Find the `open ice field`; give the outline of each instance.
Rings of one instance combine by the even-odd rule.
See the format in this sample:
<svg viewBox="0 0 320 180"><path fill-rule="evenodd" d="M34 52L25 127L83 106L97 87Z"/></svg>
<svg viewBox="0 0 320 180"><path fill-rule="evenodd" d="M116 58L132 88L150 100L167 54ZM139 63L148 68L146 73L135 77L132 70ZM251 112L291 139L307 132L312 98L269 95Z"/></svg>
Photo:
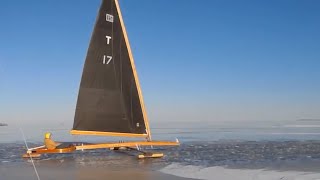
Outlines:
<svg viewBox="0 0 320 180"><path fill-rule="evenodd" d="M35 161L36 166L61 166L68 165L68 167L104 167L110 169L115 169L134 168L160 172L180 177L198 179L231 179L241 179L274 180L272 179L308 180L320 179L320 133L320 126L315 122L294 122L290 124L265 124L246 126L215 125L203 127L195 126L191 125L183 128L179 127L168 128L162 127L154 128L154 139L169 139L178 138L182 144L180 147L176 147L164 149L159 149L167 155L162 159L153 159L137 161L135 157L119 152L115 152L103 150L78 152L77 153L60 155L47 155ZM9 173L5 167L17 167L30 166L30 162L20 158L20 155L24 152L25 148L18 129L14 127L2 127L0 135L0 162L2 169L1 173ZM75 138L67 135L67 129L62 128L44 129L34 131L24 128L23 130L27 137L28 143L31 146L41 144L42 139L41 135L45 132L50 130L54 135L54 139L69 141L108 141L108 138L79 137Z"/></svg>

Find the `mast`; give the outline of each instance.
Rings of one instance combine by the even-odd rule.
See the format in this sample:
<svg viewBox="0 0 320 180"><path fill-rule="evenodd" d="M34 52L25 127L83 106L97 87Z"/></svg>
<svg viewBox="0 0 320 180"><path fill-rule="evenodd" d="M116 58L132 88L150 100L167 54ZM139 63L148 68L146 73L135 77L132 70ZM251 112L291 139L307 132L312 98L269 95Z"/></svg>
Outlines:
<svg viewBox="0 0 320 180"><path fill-rule="evenodd" d="M74 124L70 134L81 135L96 135L115 136L138 137L145 137L151 142L151 134L147 115L144 103L141 89L132 53L120 9L118 0L102 0L102 2L93 32L88 50L81 81L75 115Z"/></svg>
<svg viewBox="0 0 320 180"><path fill-rule="evenodd" d="M115 0L115 2L119 16L120 21L126 44L128 49L130 59L132 68L138 91L139 98L143 114L144 120L145 123L148 136L147 135L147 140L150 141L152 140L151 132L149 124L148 116L147 115L144 101L140 84L136 68L135 69L135 65L134 60L130 45L128 36L126 30L122 15L120 7L118 0Z"/></svg>

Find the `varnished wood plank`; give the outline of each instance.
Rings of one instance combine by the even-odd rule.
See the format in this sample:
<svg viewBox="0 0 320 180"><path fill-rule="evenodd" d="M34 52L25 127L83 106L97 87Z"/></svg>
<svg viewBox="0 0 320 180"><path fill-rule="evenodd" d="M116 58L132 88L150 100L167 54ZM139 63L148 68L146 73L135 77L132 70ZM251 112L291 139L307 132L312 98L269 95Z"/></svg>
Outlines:
<svg viewBox="0 0 320 180"><path fill-rule="evenodd" d="M128 147L145 146L179 146L180 144L179 142L161 141L135 141L137 142L132 142L114 143L109 143L93 144L76 146L76 150L95 149L107 148L124 147Z"/></svg>

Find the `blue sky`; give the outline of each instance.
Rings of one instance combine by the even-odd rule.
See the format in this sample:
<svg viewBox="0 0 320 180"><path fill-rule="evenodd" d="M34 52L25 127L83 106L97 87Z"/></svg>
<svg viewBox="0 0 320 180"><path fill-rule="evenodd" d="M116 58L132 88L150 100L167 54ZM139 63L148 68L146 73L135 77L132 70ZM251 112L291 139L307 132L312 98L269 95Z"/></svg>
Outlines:
<svg viewBox="0 0 320 180"><path fill-rule="evenodd" d="M126 25L151 122L184 121L240 121L249 120L256 121L271 120L275 121L294 120L302 118L320 118L320 22L320 2L315 0L271 0L267 1L191 0L120 0L122 11ZM56 123L72 123L77 94L84 60L100 1L96 0L45 0L39 1L33 0L23 1L1 0L0 5L0 121L10 122L29 123L48 121Z"/></svg>

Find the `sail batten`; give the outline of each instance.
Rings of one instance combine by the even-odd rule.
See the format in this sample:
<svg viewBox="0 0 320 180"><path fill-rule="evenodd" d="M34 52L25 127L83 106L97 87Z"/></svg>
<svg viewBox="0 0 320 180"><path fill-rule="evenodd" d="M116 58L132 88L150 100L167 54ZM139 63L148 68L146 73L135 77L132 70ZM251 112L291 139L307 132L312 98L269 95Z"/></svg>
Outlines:
<svg viewBox="0 0 320 180"><path fill-rule="evenodd" d="M117 0L102 0L102 2L92 35L85 62L79 91L72 134L84 134L99 135L148 137L150 139L150 131L141 90L128 39Z"/></svg>

